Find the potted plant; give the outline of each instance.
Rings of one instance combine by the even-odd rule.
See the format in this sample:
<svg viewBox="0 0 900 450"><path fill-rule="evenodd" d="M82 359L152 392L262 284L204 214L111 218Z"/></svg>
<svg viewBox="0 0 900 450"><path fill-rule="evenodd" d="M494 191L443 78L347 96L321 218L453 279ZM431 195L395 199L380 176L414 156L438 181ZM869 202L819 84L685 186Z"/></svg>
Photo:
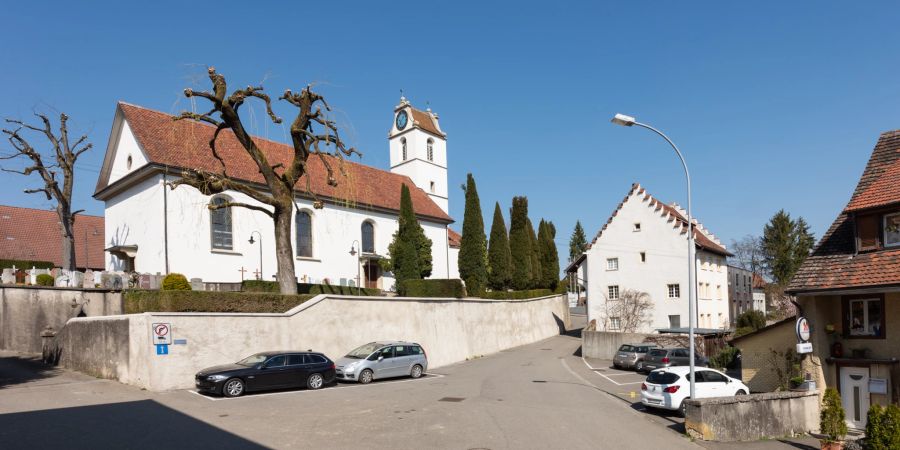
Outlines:
<svg viewBox="0 0 900 450"><path fill-rule="evenodd" d="M846 435L848 431L845 419L845 414L840 395L834 388L828 388L825 392L822 406L820 414L820 432L822 436L820 440L822 450L838 450L843 449L843 439Z"/></svg>

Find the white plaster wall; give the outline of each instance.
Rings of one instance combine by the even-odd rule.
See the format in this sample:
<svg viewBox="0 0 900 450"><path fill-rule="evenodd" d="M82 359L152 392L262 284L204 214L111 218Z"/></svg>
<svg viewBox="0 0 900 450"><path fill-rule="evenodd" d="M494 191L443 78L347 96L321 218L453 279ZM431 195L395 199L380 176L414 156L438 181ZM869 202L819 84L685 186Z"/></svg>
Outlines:
<svg viewBox="0 0 900 450"><path fill-rule="evenodd" d="M273 280L277 267L275 255L274 226L271 218L260 212L238 207L231 208L233 250L213 250L211 244L209 203L211 198L190 187L182 186L168 191L168 249L169 271L210 282L237 282L241 280L241 268L245 268L244 279L252 279L260 266L260 245L257 230L262 237L262 279ZM357 257L349 254L354 240L361 241L361 226L364 221L371 221L375 228L375 250L378 255L388 255L388 247L397 228L397 215L326 204L324 209L314 210L311 200L297 199L298 207L313 214L313 257L295 259L295 273L301 282L321 282L327 278L333 285L355 281L358 273ZM139 246L134 268L139 272L165 273L162 204L162 176L154 176L107 202L106 217L107 239L111 244ZM447 238L446 225L420 220L427 237L432 240L433 269L432 278L448 277ZM225 192L235 201L262 206L257 202L238 192ZM390 290L394 285L393 277L383 276L380 288ZM115 259L109 256L111 269L115 266ZM255 243L248 243L252 233ZM296 239L292 244L296 255Z"/></svg>
<svg viewBox="0 0 900 450"><path fill-rule="evenodd" d="M460 278L458 268L458 264L459 248L454 248L450 247L449 252L450 270L448 278L452 279L456 279Z"/></svg>
<svg viewBox="0 0 900 450"><path fill-rule="evenodd" d="M687 234L681 234L674 221L668 220L641 195L632 194L626 201L596 243L587 251L586 276L588 291L588 320L597 319L597 330L606 330L608 325L606 318L606 299L609 285L618 285L620 294L629 288L648 293L654 305L649 323L639 332L649 332L657 329L670 327L669 315L680 315L681 326L688 327L688 300ZM723 299L698 300L698 314L709 314L717 320L719 312L723 314L724 323L712 327L720 328L728 324L727 275L723 267L722 272L703 271L698 266L698 282L709 282L714 292L717 284L722 285ZM680 284L680 298L673 299L668 298L667 284ZM607 258L619 258L619 268L615 271L607 270ZM711 255L705 252L697 251L698 260ZM640 231L634 231L634 223L641 223ZM641 262L640 252L646 253L646 262ZM716 256L721 260L719 266L724 265L724 258Z"/></svg>
<svg viewBox="0 0 900 450"><path fill-rule="evenodd" d="M447 148L445 140L414 128L409 130L412 125L407 126L407 132L400 135L394 135L398 132L395 122L392 126L390 142L390 157L391 171L400 174L410 177L414 183L431 197L444 211L449 213L449 191L447 171ZM427 139L433 139L433 161L427 161ZM401 139L406 139L407 147L407 159L403 160ZM434 190L430 189L433 181L435 185Z"/></svg>
<svg viewBox="0 0 900 450"><path fill-rule="evenodd" d="M111 184L148 163L148 158L138 144L128 123L121 118L121 111L117 110L116 121L118 141L113 144L116 149L110 171L109 184ZM129 156L133 159L129 169L127 162Z"/></svg>

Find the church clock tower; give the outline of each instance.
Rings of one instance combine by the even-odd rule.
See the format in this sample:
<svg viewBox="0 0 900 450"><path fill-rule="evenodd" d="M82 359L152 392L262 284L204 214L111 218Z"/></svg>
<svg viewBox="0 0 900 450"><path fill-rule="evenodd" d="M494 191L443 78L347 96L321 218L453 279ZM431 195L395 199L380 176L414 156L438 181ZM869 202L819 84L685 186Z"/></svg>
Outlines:
<svg viewBox="0 0 900 450"><path fill-rule="evenodd" d="M395 107L393 124L389 133L391 172L408 176L416 186L425 191L444 212L449 214L446 135L440 128L438 115L428 108L424 112L415 108L401 95L400 103Z"/></svg>

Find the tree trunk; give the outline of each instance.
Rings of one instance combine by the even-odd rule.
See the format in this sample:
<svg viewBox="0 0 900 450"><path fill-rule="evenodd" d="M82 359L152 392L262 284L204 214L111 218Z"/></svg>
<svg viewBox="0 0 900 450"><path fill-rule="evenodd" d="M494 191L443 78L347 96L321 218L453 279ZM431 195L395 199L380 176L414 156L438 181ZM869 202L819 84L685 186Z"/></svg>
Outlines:
<svg viewBox="0 0 900 450"><path fill-rule="evenodd" d="M297 294L297 282L295 272L294 259L291 236L293 206L291 202L287 207L276 207L274 211L275 239L277 266L277 271L276 278L282 294Z"/></svg>
<svg viewBox="0 0 900 450"><path fill-rule="evenodd" d="M75 270L76 261L76 257L74 241L74 220L72 219L70 211L66 210L63 205L58 205L57 210L63 234L62 247L62 269L71 271Z"/></svg>

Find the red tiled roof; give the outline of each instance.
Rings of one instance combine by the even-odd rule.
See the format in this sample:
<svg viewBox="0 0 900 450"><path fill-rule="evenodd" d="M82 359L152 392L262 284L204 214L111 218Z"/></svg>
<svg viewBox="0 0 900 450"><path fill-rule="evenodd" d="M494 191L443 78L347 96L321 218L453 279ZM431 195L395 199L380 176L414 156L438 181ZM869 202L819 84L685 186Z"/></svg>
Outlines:
<svg viewBox="0 0 900 450"><path fill-rule="evenodd" d="M448 236L449 246L453 248L460 248L461 244L461 235L452 229L448 228Z"/></svg>
<svg viewBox="0 0 900 450"><path fill-rule="evenodd" d="M44 261L52 262L59 268L62 264L62 229L56 212L51 210L42 210L0 205L0 259ZM76 267L85 269L85 243L87 243L87 268L101 270L105 267L104 246L104 217L78 214L74 223Z"/></svg>
<svg viewBox="0 0 900 450"><path fill-rule="evenodd" d="M898 167L900 163L900 130L881 134L878 142L849 203L826 232L811 255L804 262L789 284L788 292L794 293L821 290L843 289L890 285L900 285L900 248L857 254L855 250L855 235L852 213L862 209L876 207L900 202L900 173Z"/></svg>
<svg viewBox="0 0 900 450"><path fill-rule="evenodd" d="M852 197L844 211L848 212L887 205L900 202L900 130L883 133L880 137L871 156L866 168Z"/></svg>
<svg viewBox="0 0 900 450"><path fill-rule="evenodd" d="M762 289L766 288L768 284L764 278L758 273L753 273L752 278L752 289Z"/></svg>
<svg viewBox="0 0 900 450"><path fill-rule="evenodd" d="M358 207L376 207L399 211L401 184L409 185L415 211L419 215L446 221L453 221L424 191L417 187L408 177L335 157L327 156L335 172L339 186L328 186L325 165L319 157L313 156L308 159L308 171L298 182L296 188L298 192L306 192L308 182L309 191L319 196ZM172 115L120 102L118 105L136 138L151 163L180 168L190 168L221 173L221 165L212 154L208 144L215 128L211 125L188 120L172 121ZM231 131L221 132L216 142L216 149L225 162L229 176L241 180L264 185L263 178L255 164ZM294 147L254 136L256 143L265 154L272 165L288 163L293 155ZM98 192L107 186L101 182L98 186Z"/></svg>
<svg viewBox="0 0 900 450"><path fill-rule="evenodd" d="M413 107L409 108L412 112L413 125L419 128L439 136L446 136L446 134L440 131L435 123L433 114L431 112L421 111Z"/></svg>

